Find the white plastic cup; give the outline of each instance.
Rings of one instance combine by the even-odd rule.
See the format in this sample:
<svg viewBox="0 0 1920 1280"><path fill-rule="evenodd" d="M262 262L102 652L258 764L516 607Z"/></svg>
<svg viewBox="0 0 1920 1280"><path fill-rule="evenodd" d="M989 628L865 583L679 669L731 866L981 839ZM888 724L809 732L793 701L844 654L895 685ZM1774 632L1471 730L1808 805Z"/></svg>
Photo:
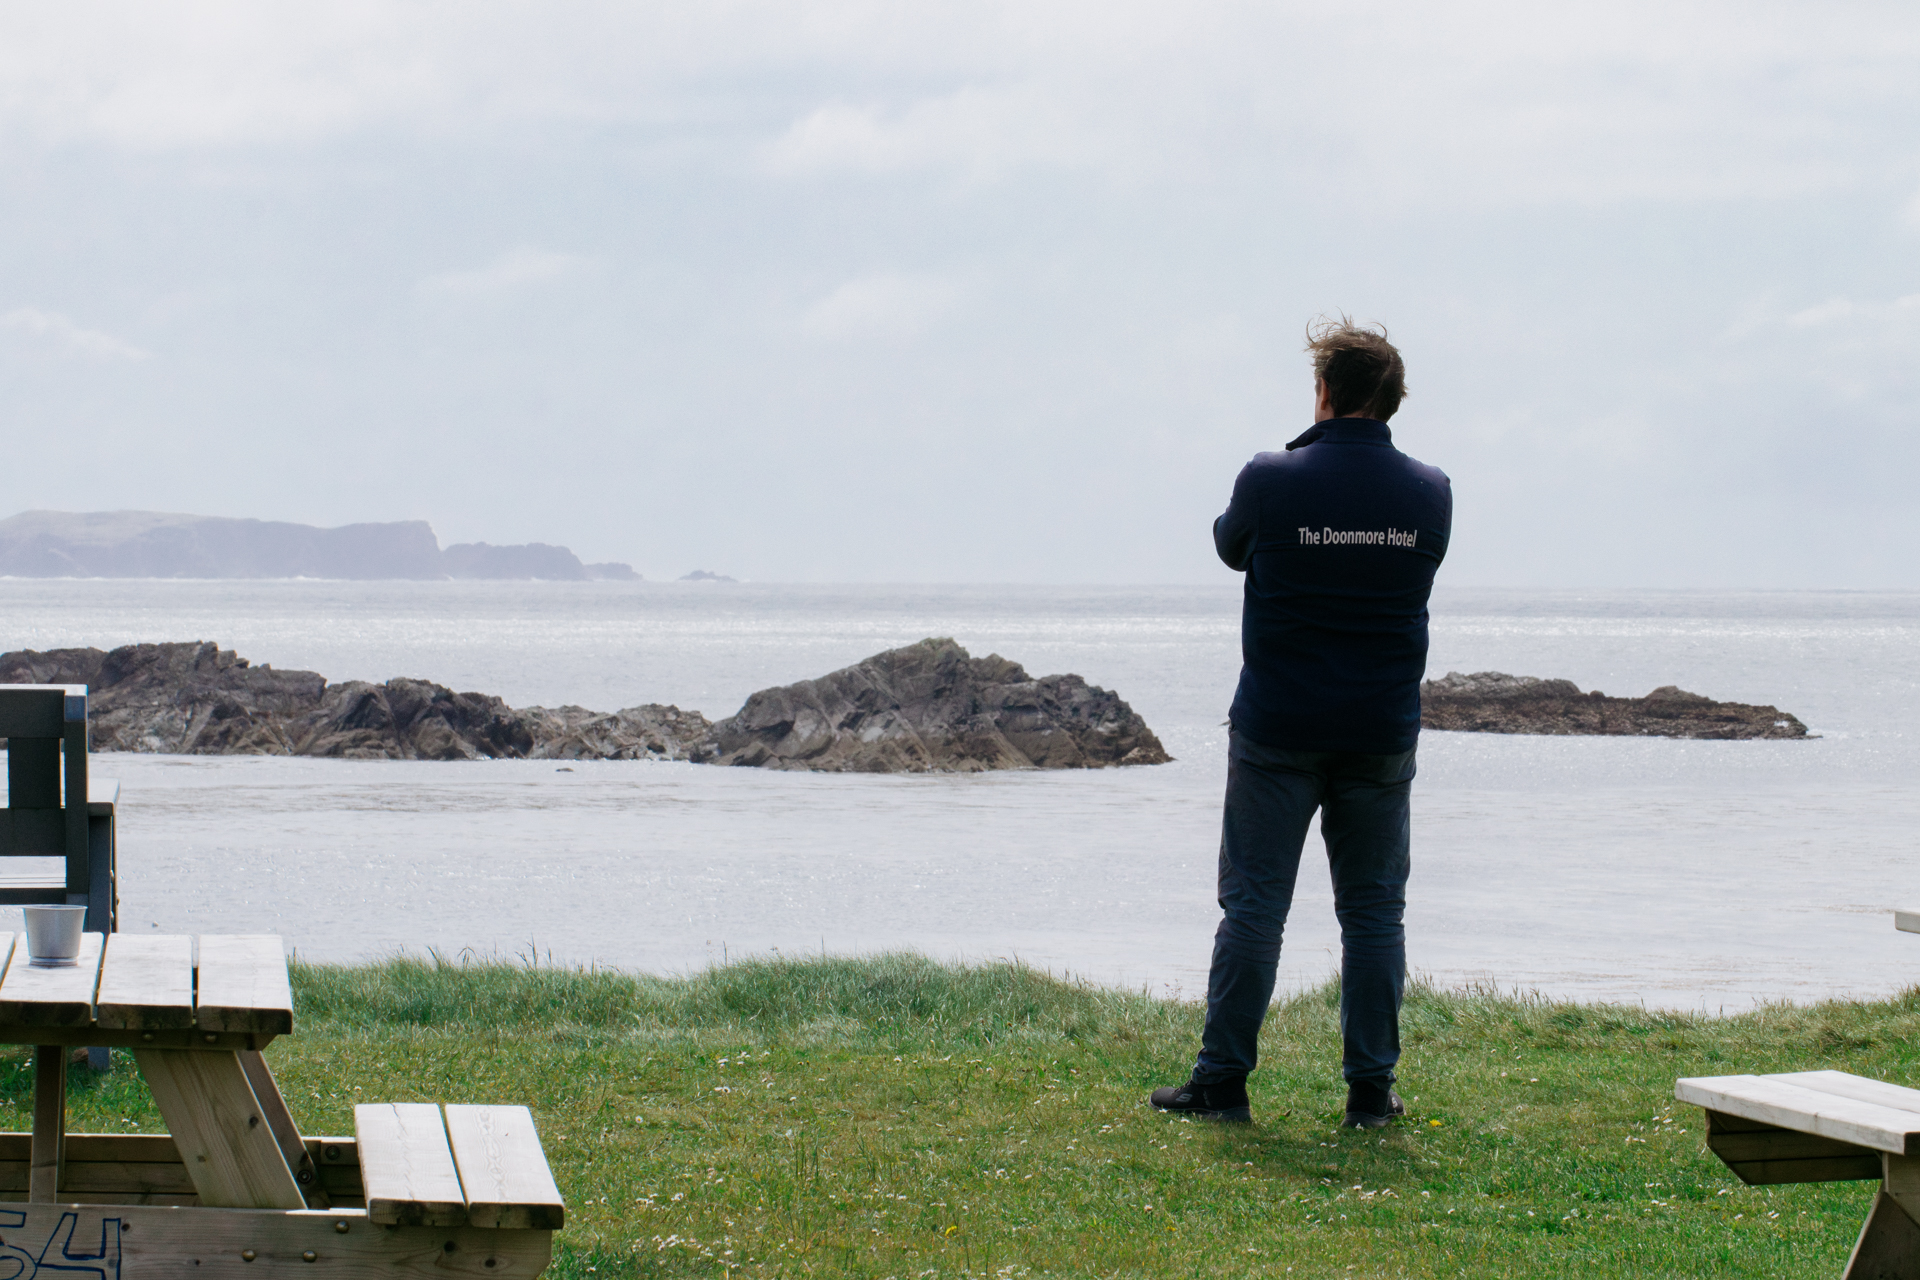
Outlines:
<svg viewBox="0 0 1920 1280"><path fill-rule="evenodd" d="M23 906L30 964L39 967L67 967L77 964L81 948L86 907L78 905Z"/></svg>

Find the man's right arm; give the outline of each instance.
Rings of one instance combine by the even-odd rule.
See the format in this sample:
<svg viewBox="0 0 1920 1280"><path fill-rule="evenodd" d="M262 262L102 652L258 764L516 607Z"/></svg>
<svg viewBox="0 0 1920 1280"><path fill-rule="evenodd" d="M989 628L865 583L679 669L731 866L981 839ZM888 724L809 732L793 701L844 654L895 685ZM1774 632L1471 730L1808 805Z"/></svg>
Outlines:
<svg viewBox="0 0 1920 1280"><path fill-rule="evenodd" d="M1258 503L1251 491L1253 487L1250 478L1252 467L1250 463L1237 478L1228 509L1214 521L1213 534L1217 555L1231 570L1244 571L1249 567L1259 533Z"/></svg>

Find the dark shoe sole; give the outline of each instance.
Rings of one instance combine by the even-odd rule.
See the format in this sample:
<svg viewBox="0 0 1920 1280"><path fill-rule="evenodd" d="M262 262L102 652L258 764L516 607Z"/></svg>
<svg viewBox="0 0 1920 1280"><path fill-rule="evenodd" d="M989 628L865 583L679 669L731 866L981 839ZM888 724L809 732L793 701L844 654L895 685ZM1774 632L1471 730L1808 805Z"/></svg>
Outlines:
<svg viewBox="0 0 1920 1280"><path fill-rule="evenodd" d="M1207 1110L1158 1107L1154 1108L1163 1114L1187 1116L1230 1123L1251 1123L1251 1106L1224 1110Z"/></svg>

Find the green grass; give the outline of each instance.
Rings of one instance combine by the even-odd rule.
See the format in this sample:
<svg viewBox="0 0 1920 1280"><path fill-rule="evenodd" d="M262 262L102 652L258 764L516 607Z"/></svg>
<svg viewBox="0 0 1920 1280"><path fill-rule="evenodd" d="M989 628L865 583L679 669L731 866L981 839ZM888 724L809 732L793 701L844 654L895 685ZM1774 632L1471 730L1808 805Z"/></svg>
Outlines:
<svg viewBox="0 0 1920 1280"><path fill-rule="evenodd" d="M1700 1112L1671 1101L1675 1076L1833 1067L1915 1084L1920 989L1888 1002L1769 1008L1725 1019L1418 988L1406 1005L1401 1089L1414 1115L1385 1133L1342 1132L1335 989L1314 991L1274 1009L1252 1090L1256 1124L1236 1127L1166 1118L1143 1105L1149 1088L1183 1079L1200 1029L1196 1006L1064 983L1019 966L954 967L899 954L865 960L746 961L681 980L547 968L399 960L367 967L294 966L300 1030L268 1053L305 1132L350 1134L357 1100L523 1102L532 1106L570 1212L551 1274L577 1280L635 1276L1280 1276L1311 1277L1838 1276L1873 1193L1871 1182L1747 1189L1704 1149ZM156 1132L164 1127L129 1061L102 1077L75 1073L73 1128ZM0 1106L26 1128L31 1075L23 1050L0 1055Z"/></svg>

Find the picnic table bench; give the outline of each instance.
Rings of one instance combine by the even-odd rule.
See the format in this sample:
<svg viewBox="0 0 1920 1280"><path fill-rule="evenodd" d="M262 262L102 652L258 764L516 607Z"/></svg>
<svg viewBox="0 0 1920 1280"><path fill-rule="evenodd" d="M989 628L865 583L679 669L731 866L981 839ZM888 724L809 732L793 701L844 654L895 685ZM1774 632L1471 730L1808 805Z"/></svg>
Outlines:
<svg viewBox="0 0 1920 1280"><path fill-rule="evenodd" d="M1844 1280L1906 1280L1920 1275L1920 1091L1838 1071L1823 1071L1685 1078L1676 1081L1675 1098L1706 1109L1708 1145L1742 1181L1752 1185L1879 1179L1882 1187L1858 1238Z"/></svg>
<svg viewBox="0 0 1920 1280"><path fill-rule="evenodd" d="M0 1256L15 1263L8 1280L33 1280L42 1268L64 1280L144 1280L151 1276L253 1277L282 1273L393 1277L409 1274L534 1279L551 1259L551 1232L564 1224L564 1208L526 1107L406 1103L356 1106L356 1136L302 1137L260 1051L294 1028L291 993L281 939L264 935L190 937L87 934L79 964L68 969L30 966L23 938L0 932L0 1043L35 1045L33 1131L0 1135ZM72 1046L114 1046L132 1051L171 1132L167 1135L65 1133L65 1070Z"/></svg>

